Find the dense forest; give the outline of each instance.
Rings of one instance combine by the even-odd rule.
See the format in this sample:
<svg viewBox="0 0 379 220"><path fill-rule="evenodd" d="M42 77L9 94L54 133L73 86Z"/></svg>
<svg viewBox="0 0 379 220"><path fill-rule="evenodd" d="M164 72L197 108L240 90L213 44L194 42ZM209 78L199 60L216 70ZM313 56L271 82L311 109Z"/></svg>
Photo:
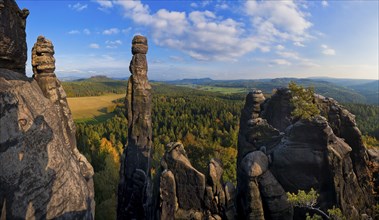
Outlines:
<svg viewBox="0 0 379 220"><path fill-rule="evenodd" d="M153 82L153 148L152 175L156 173L167 143L174 141L179 141L183 142L190 160L195 168L204 173L208 162L213 157L221 158L224 166L224 180L235 182L236 178L236 159L240 112L244 103L245 93L225 94L202 91L185 87ZM95 174L96 218L103 219L115 219L116 194L119 178L119 170L120 158L127 139L127 120L125 114L124 99L119 99L110 119L96 123L90 121L77 123L77 135L78 149L89 159L95 170ZM371 136L364 136L370 145L379 147L377 140L373 137L379 138L379 107L374 105L352 104L343 104L356 115L356 119L363 134ZM92 79L88 81L73 82L70 88L76 88L77 84L82 83L82 88L90 88L92 89L83 93L92 95L110 92L103 86L91 87L95 81ZM84 96L79 93L73 93L68 89L68 96ZM126 85L118 89L125 91ZM64 83L65 89L71 83ZM118 81L122 84L126 81Z"/></svg>
<svg viewBox="0 0 379 220"><path fill-rule="evenodd" d="M375 80L368 83L349 85L344 86L340 84L320 80L312 79L280 78L275 79L253 80L214 80L207 78L203 79L188 79L164 82L165 84L185 86L199 90L204 90L204 88L211 87L222 89L227 93L232 93L235 91L245 94L252 89L257 88L270 95L274 89L281 87L286 87L292 81L299 85L306 87L314 87L316 93L320 94L327 97L332 97L341 103L355 103L379 105L379 81ZM62 82L68 97L93 96L102 95L108 93L125 93L127 82L126 80L115 80L100 76L98 77L92 77L88 79L83 79L70 82ZM152 84L159 83L160 82L155 82Z"/></svg>

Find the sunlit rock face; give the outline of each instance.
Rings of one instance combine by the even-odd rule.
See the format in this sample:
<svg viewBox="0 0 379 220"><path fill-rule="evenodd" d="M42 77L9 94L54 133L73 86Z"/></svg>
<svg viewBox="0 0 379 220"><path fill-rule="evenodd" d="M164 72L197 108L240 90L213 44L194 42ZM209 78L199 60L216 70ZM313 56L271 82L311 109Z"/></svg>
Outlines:
<svg viewBox="0 0 379 220"><path fill-rule="evenodd" d="M148 81L147 74L148 69L147 65L146 54L148 50L147 39L142 36L134 36L132 43L132 52L133 56L129 68L132 75L129 78L126 97L127 119L128 117L128 144L125 149L121 163L120 176L120 181L118 193L118 204L117 213L118 219L145 218L147 211L152 189L150 178L150 166L152 142L152 119L151 121L152 102L151 87Z"/></svg>
<svg viewBox="0 0 379 220"><path fill-rule="evenodd" d="M67 105L65 92L54 75L55 63L52 43L41 36L34 47L32 61L35 71L34 79L28 78L24 75L26 56L25 21L28 11L26 10L20 11L14 1L6 0L0 0L0 31L5 31L5 35L1 32L0 39L0 149L0 219L93 219L95 205L94 200L93 169L84 156L79 153L76 147L75 130L70 111ZM4 45L10 40L10 45Z"/></svg>
<svg viewBox="0 0 379 220"><path fill-rule="evenodd" d="M287 200L285 192L296 192L300 190L309 191L312 187L320 194L317 205L324 211L334 206L340 208L344 215L356 219L366 215L372 215L371 209L374 204L371 183L371 174L368 168L369 161L367 152L362 142L361 134L355 123L354 116L335 101L318 95L314 96L321 115L308 120L296 120L291 115L292 107L290 103L291 93L288 89L278 89L270 99L263 100L257 91L250 93L246 98L246 103L241 116L238 150L239 156L237 174L238 178L237 195L238 214L240 218L255 219L263 218L276 219L304 218L297 211L293 212ZM375 154L371 153L370 158L376 158Z"/></svg>

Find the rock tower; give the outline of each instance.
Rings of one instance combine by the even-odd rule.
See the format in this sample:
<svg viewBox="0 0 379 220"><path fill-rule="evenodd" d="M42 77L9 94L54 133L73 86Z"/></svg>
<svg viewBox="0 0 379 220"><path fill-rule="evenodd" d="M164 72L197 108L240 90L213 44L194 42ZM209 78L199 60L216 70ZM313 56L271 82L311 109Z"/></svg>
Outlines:
<svg viewBox="0 0 379 220"><path fill-rule="evenodd" d="M348 216L353 219L359 219L372 214L371 208L373 204L372 191L366 150L363 144L360 132L356 125L353 115L335 101L315 94L315 102L320 110L322 116L316 116L309 120L297 120L291 116L292 107L290 103L292 96L291 91L286 88L279 88L269 99L265 99L260 91L254 91L247 95L245 106L241 113L240 129L238 143L237 182L237 207L238 217L242 219L305 219L305 211L298 208L293 209L287 200L286 192L296 192L300 189L308 191L313 187L319 194L317 204L324 212L334 206L340 208L344 216Z"/></svg>
<svg viewBox="0 0 379 220"><path fill-rule="evenodd" d="M151 87L148 81L147 74L148 69L146 57L148 49L147 39L142 36L134 36L132 43L132 52L133 56L130 65L129 69L132 74L129 79L128 84L125 104L127 109L128 127L128 143L124 151L121 163L120 174L120 182L118 196L118 209L117 211L118 219L130 219L134 218L141 219L145 218L151 194L150 169L150 159L152 144L152 131L151 108L152 102Z"/></svg>

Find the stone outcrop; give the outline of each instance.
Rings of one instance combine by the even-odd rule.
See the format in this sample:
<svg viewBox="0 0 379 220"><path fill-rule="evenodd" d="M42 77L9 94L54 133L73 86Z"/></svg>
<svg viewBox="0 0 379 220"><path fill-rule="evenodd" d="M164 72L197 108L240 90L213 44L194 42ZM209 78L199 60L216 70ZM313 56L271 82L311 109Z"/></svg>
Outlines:
<svg viewBox="0 0 379 220"><path fill-rule="evenodd" d="M124 151L120 172L120 181L118 195L118 209L117 211L118 219L145 218L147 211L152 189L150 178L150 159L152 144L152 132L151 109L152 102L151 87L148 81L147 76L148 67L147 65L146 54L148 50L147 39L142 36L134 36L132 43L132 52L133 56L129 68L132 75L129 78L126 97L126 103L128 123L128 143ZM140 182L136 183L134 177L132 176L138 175ZM137 191L139 195L135 194L135 188L139 188Z"/></svg>
<svg viewBox="0 0 379 220"><path fill-rule="evenodd" d="M154 212L152 219L235 219L234 192L234 186L230 183L224 184L222 178L223 169L221 162L216 159L212 159L208 166L208 173L205 175L196 170L190 163L183 145L178 142L173 142L166 145L167 149L161 161L161 171L157 175L159 179L157 183L158 189L158 199L154 205Z"/></svg>
<svg viewBox="0 0 379 220"><path fill-rule="evenodd" d="M27 54L26 35L25 31L26 25L26 19L30 12L26 9L20 10L15 1L16 0L0 0L0 64L0 68L8 69L25 75L25 66L27 58Z"/></svg>
<svg viewBox="0 0 379 220"><path fill-rule="evenodd" d="M54 61L52 43L40 37L33 51L33 64L36 70L34 79L26 78L24 71L26 58L25 19L28 14L27 10L20 11L14 1L8 0L0 0L0 31L6 31L0 34L0 125L0 219L93 219L94 207L93 169L84 156L79 153L76 147L75 135L71 114L68 108L65 94L54 74ZM48 63L52 68L42 68L46 63L46 59L41 58L45 54L50 58Z"/></svg>
<svg viewBox="0 0 379 220"><path fill-rule="evenodd" d="M247 95L247 100L241 116L238 150L239 157L237 173L238 177L237 194L238 216L245 219L283 219L302 218L297 212L293 213L291 205L287 201L286 192L296 192L300 189L305 190L315 189L320 195L317 206L325 211L334 206L340 208L344 215L356 219L367 214L372 214L370 209L373 205L371 179L367 164L368 160L367 152L363 145L360 132L356 126L353 115L333 100L320 96L315 96L316 102L323 116L317 116L309 120L303 120L293 121L291 114L292 108L290 104L291 94L288 89L278 89L272 97L263 102L259 102L262 98L257 98L256 91ZM252 109L259 109L253 105L260 105L260 113L252 111Z"/></svg>

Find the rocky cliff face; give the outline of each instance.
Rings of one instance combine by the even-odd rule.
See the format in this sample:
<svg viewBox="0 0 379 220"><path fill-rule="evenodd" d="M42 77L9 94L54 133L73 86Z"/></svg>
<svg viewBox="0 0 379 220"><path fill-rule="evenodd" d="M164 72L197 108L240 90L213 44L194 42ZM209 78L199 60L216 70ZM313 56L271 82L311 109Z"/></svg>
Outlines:
<svg viewBox="0 0 379 220"><path fill-rule="evenodd" d="M370 209L374 204L372 196L372 188L370 184L370 173L367 166L368 162L367 152L363 145L360 133L351 114L334 100L318 96L314 97L322 115L315 117L311 120L301 120L295 121L291 116L290 93L289 89L279 89L269 100L264 100L260 91L254 91L247 96L246 103L241 116L238 150L238 181L237 194L238 214L241 218L250 219L286 219L299 218L299 213L293 213L292 207L288 204L285 192L296 192L300 189L308 191L312 188L319 192L318 206L325 211L335 206L341 209L344 215L356 220L366 214L372 214Z"/></svg>
<svg viewBox="0 0 379 220"><path fill-rule="evenodd" d="M9 21L9 29L0 29L5 31L6 35L0 34L0 113L0 219L93 219L94 209L93 169L86 159L77 151L75 139L75 129L67 103L65 93L54 73L55 66L54 51L51 42L40 36L32 52L33 56L34 79L27 78L24 74L26 55L25 26L25 16L20 18L20 11L14 1L4 0L0 2L0 24L4 25L3 21ZM7 38L12 40L9 48L3 47L3 42L7 42Z"/></svg>
<svg viewBox="0 0 379 220"><path fill-rule="evenodd" d="M236 215L234 203L235 195L235 190L233 184L229 183L224 184L222 177L223 170L221 162L216 159L212 159L209 163L208 167L208 171L205 175L196 170L190 163L183 145L179 142L171 142L166 147L166 151L162 159L160 171L157 175L155 183L156 188L155 199L152 215L149 219L208 219L212 220L221 219L235 219Z"/></svg>
<svg viewBox="0 0 379 220"><path fill-rule="evenodd" d="M118 219L127 219L136 218L141 219L146 217L150 195L152 190L150 180L150 166L152 142L152 134L151 107L152 103L151 88L147 78L147 73L148 69L147 65L146 54L148 50L147 39L142 36L134 36L132 43L132 52L133 56L130 65L130 71L132 75L129 77L126 99L127 116L129 125L128 128L128 143L124 151L120 172L120 181L118 193L118 209L117 211Z"/></svg>
<svg viewBox="0 0 379 220"><path fill-rule="evenodd" d="M13 0L0 0L0 18L1 16L0 25L0 67L18 72L25 75L25 65L27 58L27 54L24 52L27 50L25 29L26 27L26 19L30 12L26 9L20 10L15 1Z"/></svg>

